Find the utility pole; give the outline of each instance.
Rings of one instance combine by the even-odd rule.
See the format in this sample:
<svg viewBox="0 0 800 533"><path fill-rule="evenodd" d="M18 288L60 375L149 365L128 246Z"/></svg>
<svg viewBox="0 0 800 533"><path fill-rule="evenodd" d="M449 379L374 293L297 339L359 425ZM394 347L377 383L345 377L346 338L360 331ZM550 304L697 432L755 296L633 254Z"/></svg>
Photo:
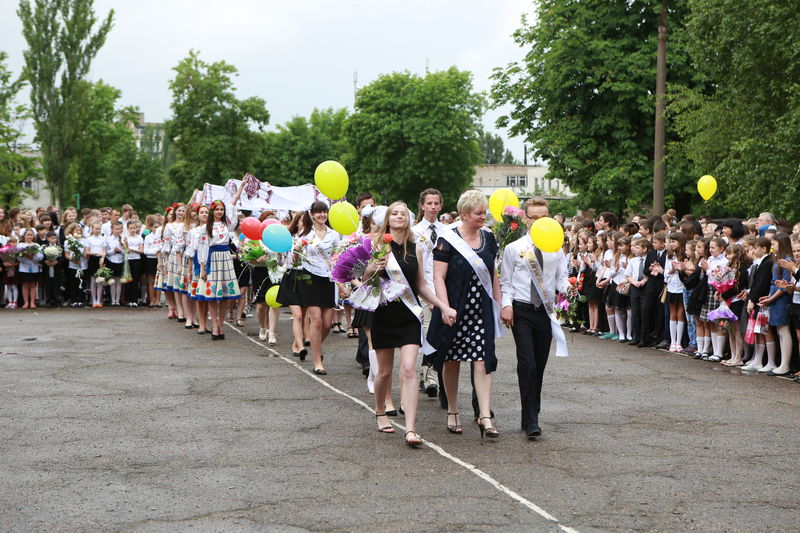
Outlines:
<svg viewBox="0 0 800 533"><path fill-rule="evenodd" d="M357 90L357 86L358 76L357 71L354 71L353 75L354 93L354 105L355 105Z"/></svg>
<svg viewBox="0 0 800 533"><path fill-rule="evenodd" d="M653 203L652 208L654 216L664 213L665 161L665 103L666 97L665 93L666 83L666 49L667 33L666 16L667 0L662 0L661 18L658 31L657 68L656 93L655 127L654 167L653 186Z"/></svg>

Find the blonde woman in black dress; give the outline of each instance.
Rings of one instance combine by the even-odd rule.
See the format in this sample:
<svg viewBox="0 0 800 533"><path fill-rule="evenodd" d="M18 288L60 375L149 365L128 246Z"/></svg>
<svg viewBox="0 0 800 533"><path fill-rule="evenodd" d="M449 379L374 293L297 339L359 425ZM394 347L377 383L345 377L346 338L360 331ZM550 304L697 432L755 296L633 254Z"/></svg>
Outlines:
<svg viewBox="0 0 800 533"><path fill-rule="evenodd" d="M412 447L419 447L423 442L414 430L418 399L416 380L416 367L417 355L422 343L422 310L416 295L420 295L427 301L440 308L442 316L455 321L456 312L440 300L425 282L424 265L416 259L423 253L413 239L410 213L405 203L395 202L388 208L386 217L373 244L375 250L389 246L390 253L367 267L362 279L367 280L375 274L406 286L406 290L400 298L384 306L380 306L375 312L371 334L378 361L378 369L375 382L375 409L379 432L394 433L385 411L386 390L391 378L395 350L400 349L401 403L404 409L406 426L405 443ZM387 234L392 236L389 242L383 237Z"/></svg>

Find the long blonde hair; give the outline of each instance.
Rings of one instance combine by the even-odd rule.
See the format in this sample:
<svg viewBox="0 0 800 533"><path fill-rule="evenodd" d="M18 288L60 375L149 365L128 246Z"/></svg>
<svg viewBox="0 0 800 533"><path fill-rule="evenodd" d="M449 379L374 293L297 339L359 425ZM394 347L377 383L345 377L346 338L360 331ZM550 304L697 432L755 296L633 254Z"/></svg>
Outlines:
<svg viewBox="0 0 800 533"><path fill-rule="evenodd" d="M405 207L407 215L407 224L405 228L399 231L403 240L402 244L403 248L403 258L405 259L408 254L408 246L409 242L415 246L416 244L413 233L411 229L411 224L412 224L410 211L405 203L401 201L396 201L387 208L386 214L383 222L380 227L378 235L375 238L376 243L380 243L381 245L385 242L383 238L384 235L389 232L389 220L394 209L400 206Z"/></svg>

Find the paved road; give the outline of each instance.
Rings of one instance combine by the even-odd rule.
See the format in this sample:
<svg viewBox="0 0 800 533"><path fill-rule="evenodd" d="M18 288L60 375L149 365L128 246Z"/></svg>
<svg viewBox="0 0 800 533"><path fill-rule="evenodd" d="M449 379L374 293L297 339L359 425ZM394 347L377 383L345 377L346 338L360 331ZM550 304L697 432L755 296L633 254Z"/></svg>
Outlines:
<svg viewBox="0 0 800 533"><path fill-rule="evenodd" d="M0 531L441 531L796 531L800 529L798 455L800 448L800 385L786 380L750 374L673 355L570 334L570 358L551 358L545 386L544 437L529 443L518 429L518 400L511 337L499 340L500 363L495 383L494 406L502 435L499 442L484 442L466 417L464 436L449 435L437 401L422 399L418 431L434 446L412 451L403 446L401 431L392 436L376 433L373 414L355 400L372 403L353 360L355 341L335 335L326 345L327 387L289 358L277 358L248 338L229 328L226 341L214 343L163 318L163 311L117 309L1 312L0 321ZM289 320L283 315L278 340L289 339Z"/></svg>

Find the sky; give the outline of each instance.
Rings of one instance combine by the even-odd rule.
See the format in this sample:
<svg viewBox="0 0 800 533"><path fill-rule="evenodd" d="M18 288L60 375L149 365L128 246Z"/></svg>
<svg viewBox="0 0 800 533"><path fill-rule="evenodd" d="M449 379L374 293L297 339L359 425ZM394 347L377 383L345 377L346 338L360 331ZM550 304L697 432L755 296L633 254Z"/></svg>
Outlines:
<svg viewBox="0 0 800 533"><path fill-rule="evenodd" d="M95 0L95 12L100 20L113 8L115 25L93 63L89 79L105 82L122 90L120 105L139 106L148 122L164 122L170 115L172 68L194 48L206 63L223 60L239 69L234 81L239 99L257 95L266 100L271 117L269 130L297 115L308 116L314 108L353 108L355 72L359 88L383 74L406 70L416 74L455 67L473 72L475 90L489 92L491 70L522 58L524 54L510 36L519 26L522 13L533 14L533 0L126 0ZM8 53L8 66L15 75L21 72L26 44L16 12L18 0L0 0L0 49ZM522 160L523 144L520 138L508 138L506 132L494 126L500 111L486 111L484 127L501 135L516 158ZM27 103L27 92L19 98Z"/></svg>

